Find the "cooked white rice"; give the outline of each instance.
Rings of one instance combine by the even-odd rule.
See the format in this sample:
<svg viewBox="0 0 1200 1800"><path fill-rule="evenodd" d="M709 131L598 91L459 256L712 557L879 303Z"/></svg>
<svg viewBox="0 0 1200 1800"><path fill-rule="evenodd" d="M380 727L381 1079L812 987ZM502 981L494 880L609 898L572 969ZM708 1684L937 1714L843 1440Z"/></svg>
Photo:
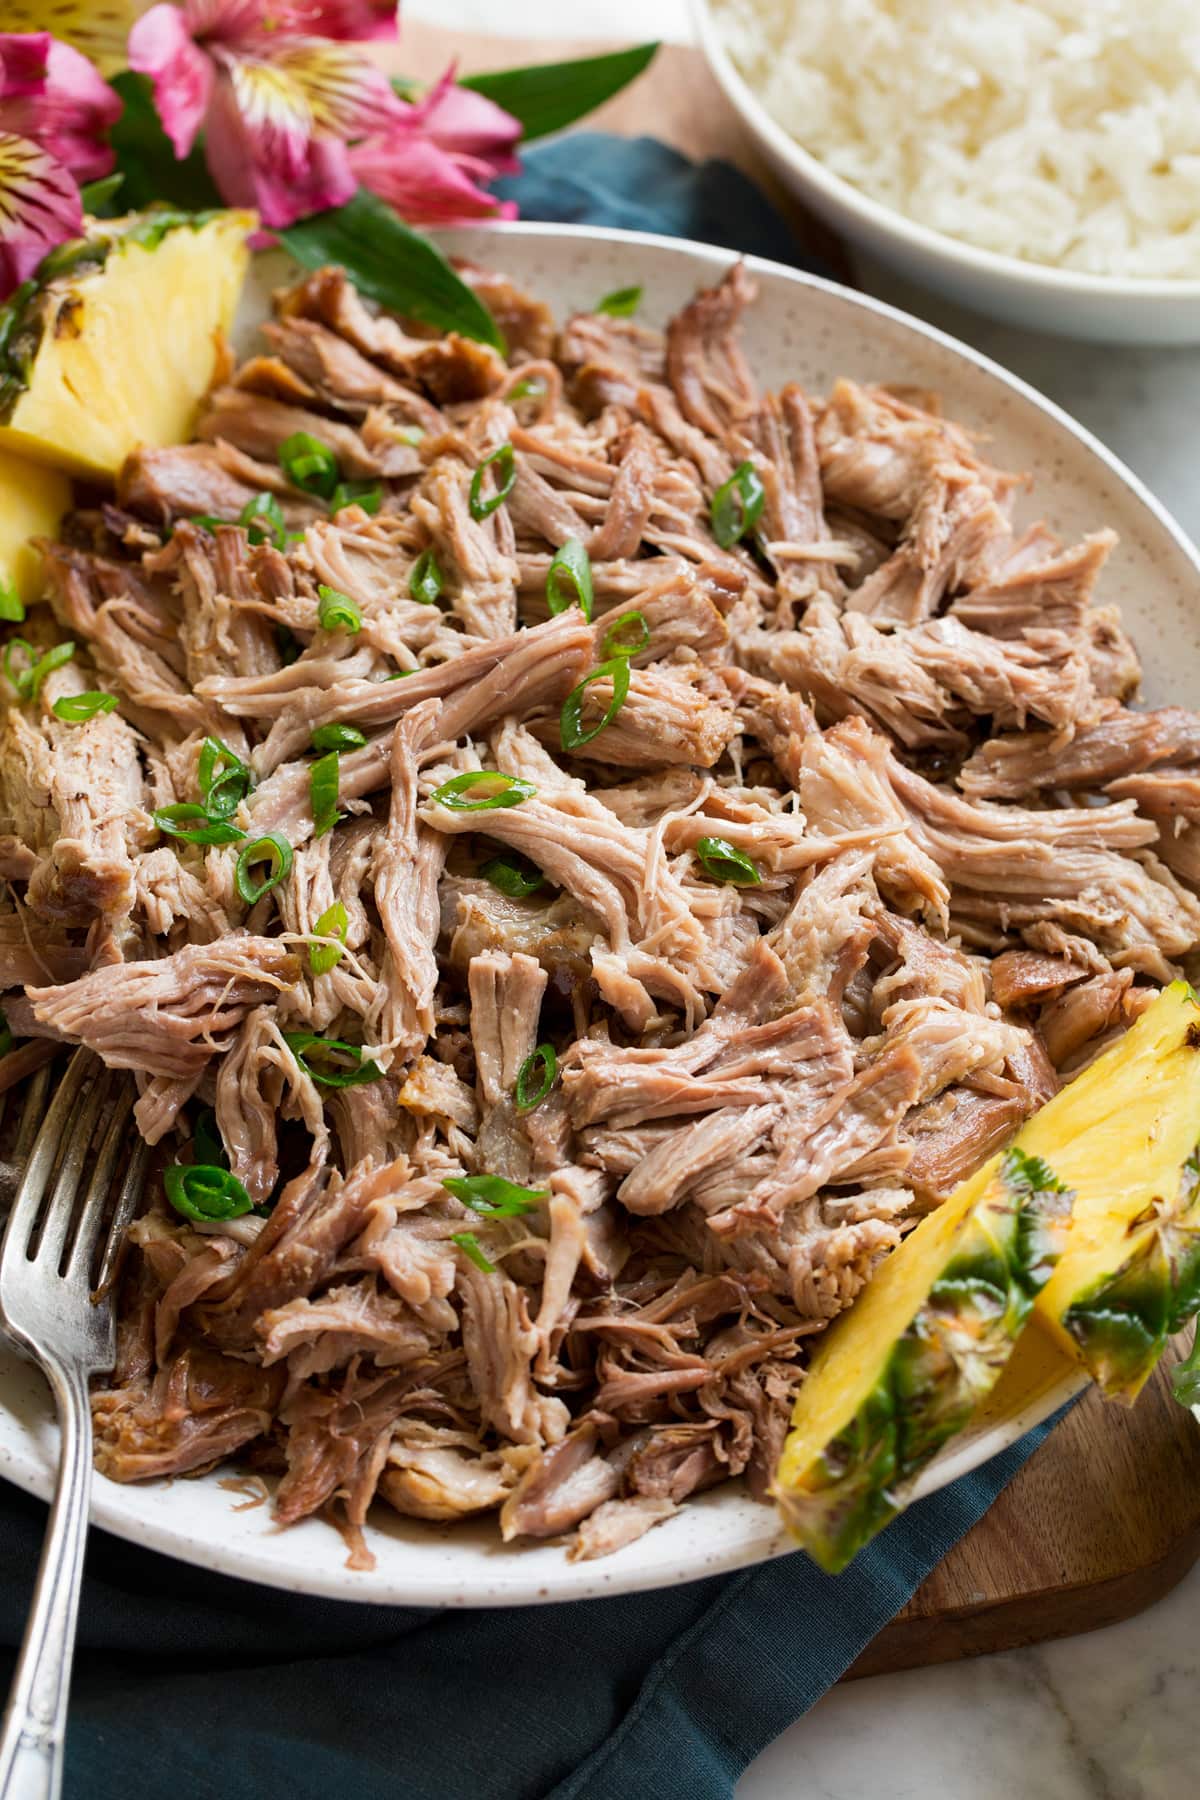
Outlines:
<svg viewBox="0 0 1200 1800"><path fill-rule="evenodd" d="M736 65L778 122L834 172L923 224L988 250L1098 274L1200 279L1200 0L712 0L717 22Z"/></svg>

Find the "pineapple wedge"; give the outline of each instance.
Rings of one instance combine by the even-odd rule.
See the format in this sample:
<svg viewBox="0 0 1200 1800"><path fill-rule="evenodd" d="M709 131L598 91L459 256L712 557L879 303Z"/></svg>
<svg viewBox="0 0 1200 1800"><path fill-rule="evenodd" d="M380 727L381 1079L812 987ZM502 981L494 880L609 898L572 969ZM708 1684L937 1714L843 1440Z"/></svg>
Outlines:
<svg viewBox="0 0 1200 1800"><path fill-rule="evenodd" d="M1147 1377L1167 1339L1197 1307L1200 1292L1200 1001L1182 981L1163 991L1119 1043L1050 1101L1019 1133L1012 1147L972 1176L888 1258L854 1307L830 1329L801 1388L774 1488L787 1524L822 1567L836 1573L904 1503L901 1491L990 1393L1030 1315L1055 1348L1085 1366L1108 1394L1131 1398Z"/></svg>
<svg viewBox="0 0 1200 1800"><path fill-rule="evenodd" d="M141 444L157 446L186 441L216 369L220 335L231 327L248 261L247 238L255 222L246 212L185 213L153 211L111 221L90 221L86 237L54 251L0 313L0 448L81 476L111 481L129 452Z"/></svg>
<svg viewBox="0 0 1200 1800"><path fill-rule="evenodd" d="M71 505L71 481L60 472L30 462L25 458L0 450L0 583L15 590L23 603L30 604L41 596L43 582L40 556L29 541L37 536L55 537L62 518Z"/></svg>
<svg viewBox="0 0 1200 1800"><path fill-rule="evenodd" d="M1014 1147L987 1162L889 1256L852 1309L829 1330L800 1390L773 1489L788 1527L823 1569L836 1573L901 1508L896 1491L919 1472L947 1439L964 1425L996 1381L1063 1244L1070 1196L1052 1170Z"/></svg>
<svg viewBox="0 0 1200 1800"><path fill-rule="evenodd" d="M1106 1396L1131 1402L1149 1377L1168 1339L1195 1313L1200 1302L1200 1004L1186 983L1176 982L1158 996L1115 1047L1097 1060L1024 1127L1017 1141L1031 1154L1053 1158L1076 1192L1067 1246L1037 1305L1039 1320L1086 1368Z"/></svg>

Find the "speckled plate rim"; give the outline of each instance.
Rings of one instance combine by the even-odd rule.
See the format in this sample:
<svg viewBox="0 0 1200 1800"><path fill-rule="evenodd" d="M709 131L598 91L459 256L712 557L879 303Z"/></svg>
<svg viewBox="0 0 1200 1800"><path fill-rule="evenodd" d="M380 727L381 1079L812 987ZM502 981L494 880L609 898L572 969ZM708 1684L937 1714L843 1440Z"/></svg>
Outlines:
<svg viewBox="0 0 1200 1800"><path fill-rule="evenodd" d="M282 1533L261 1509L244 1509L216 1471L200 1478L122 1487L97 1476L91 1509L94 1524L135 1543L219 1573L286 1590L369 1604L472 1607L594 1598L678 1584L757 1563L792 1550L772 1511L752 1501L737 1482L695 1498L675 1517L608 1559L570 1564L560 1544L504 1546L492 1525L429 1526L376 1508L368 1530L378 1567L372 1572L349 1571L342 1541L327 1523L311 1519ZM1156 639L1146 660L1151 689L1190 679L1200 691L1200 556L1167 511L1114 455L1059 408L1001 367L946 334L881 302L775 262L752 258L747 263L762 282L761 313L790 319L792 302L813 301L852 343L872 346L871 326L890 344L887 379L932 378L935 364L944 389L962 374L975 405L950 392L947 410L970 421L973 411L996 412L998 437L1032 437L1038 424L1059 451L1057 472L1038 476L1053 521L1075 530L1104 522L1107 507L1122 513L1133 548L1121 603ZM685 289L714 279L734 259L729 252L691 241L605 228L520 223L475 227L441 235L446 249L505 266L516 279L535 280L560 316L612 287L640 280L647 289L646 314L657 319L656 283L677 303ZM0 1348L0 1475L45 1498L52 1484L58 1437L45 1383L33 1367ZM921 1498L988 1460L1052 1415L1087 1384L1081 1373L1063 1362L1041 1370L1002 1421L986 1419L954 1441L913 1486L909 1498ZM749 354L767 382L792 373L812 383L839 373L884 378L868 357L846 353L816 375L800 366L771 367L779 345L804 361L768 321L747 331ZM1193 635L1183 650L1159 644L1165 608ZM283 274L278 262L263 261L262 291ZM1065 474L1068 450L1087 473Z"/></svg>

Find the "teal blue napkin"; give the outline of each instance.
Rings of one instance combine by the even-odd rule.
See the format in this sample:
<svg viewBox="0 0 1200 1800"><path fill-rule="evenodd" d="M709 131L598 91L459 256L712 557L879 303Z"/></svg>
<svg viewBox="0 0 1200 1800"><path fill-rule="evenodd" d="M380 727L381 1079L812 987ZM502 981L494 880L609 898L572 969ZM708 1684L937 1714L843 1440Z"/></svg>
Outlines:
<svg viewBox="0 0 1200 1800"><path fill-rule="evenodd" d="M563 1800L726 1800L746 1764L827 1689L904 1604L947 1549L979 1518L1045 1433L1045 1427L977 1472L909 1511L836 1579L824 1576L800 1553L744 1573L645 1594L541 1608L438 1613L311 1600L211 1575L95 1532L89 1550L67 1751L66 1800ZM719 162L697 168L658 142L576 134L529 153L525 173L509 186L527 216L612 224L702 238L782 260L803 262L785 225L741 174ZM44 1507L14 1489L0 1488L0 1640L11 1662L21 1633L44 1523Z"/></svg>

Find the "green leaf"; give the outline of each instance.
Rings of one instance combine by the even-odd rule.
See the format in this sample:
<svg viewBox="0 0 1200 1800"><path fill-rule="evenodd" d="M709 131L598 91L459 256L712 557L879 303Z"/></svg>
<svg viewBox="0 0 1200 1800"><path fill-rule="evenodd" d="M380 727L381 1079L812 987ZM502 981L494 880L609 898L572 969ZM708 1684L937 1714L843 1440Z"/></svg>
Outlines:
<svg viewBox="0 0 1200 1800"><path fill-rule="evenodd" d="M121 209L113 203L125 179L123 172L118 171L108 176L83 185L81 189L81 201L85 212L94 217L113 216Z"/></svg>
<svg viewBox="0 0 1200 1800"><path fill-rule="evenodd" d="M361 189L351 201L298 222L278 233L286 248L303 266L314 269L330 263L342 265L359 291L388 309L444 332L453 331L503 350L503 339L492 315L429 240L411 229L381 200Z"/></svg>
<svg viewBox="0 0 1200 1800"><path fill-rule="evenodd" d="M113 78L111 85L123 102L123 111L109 133L118 171L123 175L122 204L127 210L137 210L158 202L193 210L222 206L223 201L207 169L199 144L184 159L177 159L155 111L149 78L127 70Z"/></svg>
<svg viewBox="0 0 1200 1800"><path fill-rule="evenodd" d="M522 125L525 142L562 129L607 101L646 69L660 46L654 41L626 50L577 60L486 73L464 78L460 84L485 96L515 117Z"/></svg>

